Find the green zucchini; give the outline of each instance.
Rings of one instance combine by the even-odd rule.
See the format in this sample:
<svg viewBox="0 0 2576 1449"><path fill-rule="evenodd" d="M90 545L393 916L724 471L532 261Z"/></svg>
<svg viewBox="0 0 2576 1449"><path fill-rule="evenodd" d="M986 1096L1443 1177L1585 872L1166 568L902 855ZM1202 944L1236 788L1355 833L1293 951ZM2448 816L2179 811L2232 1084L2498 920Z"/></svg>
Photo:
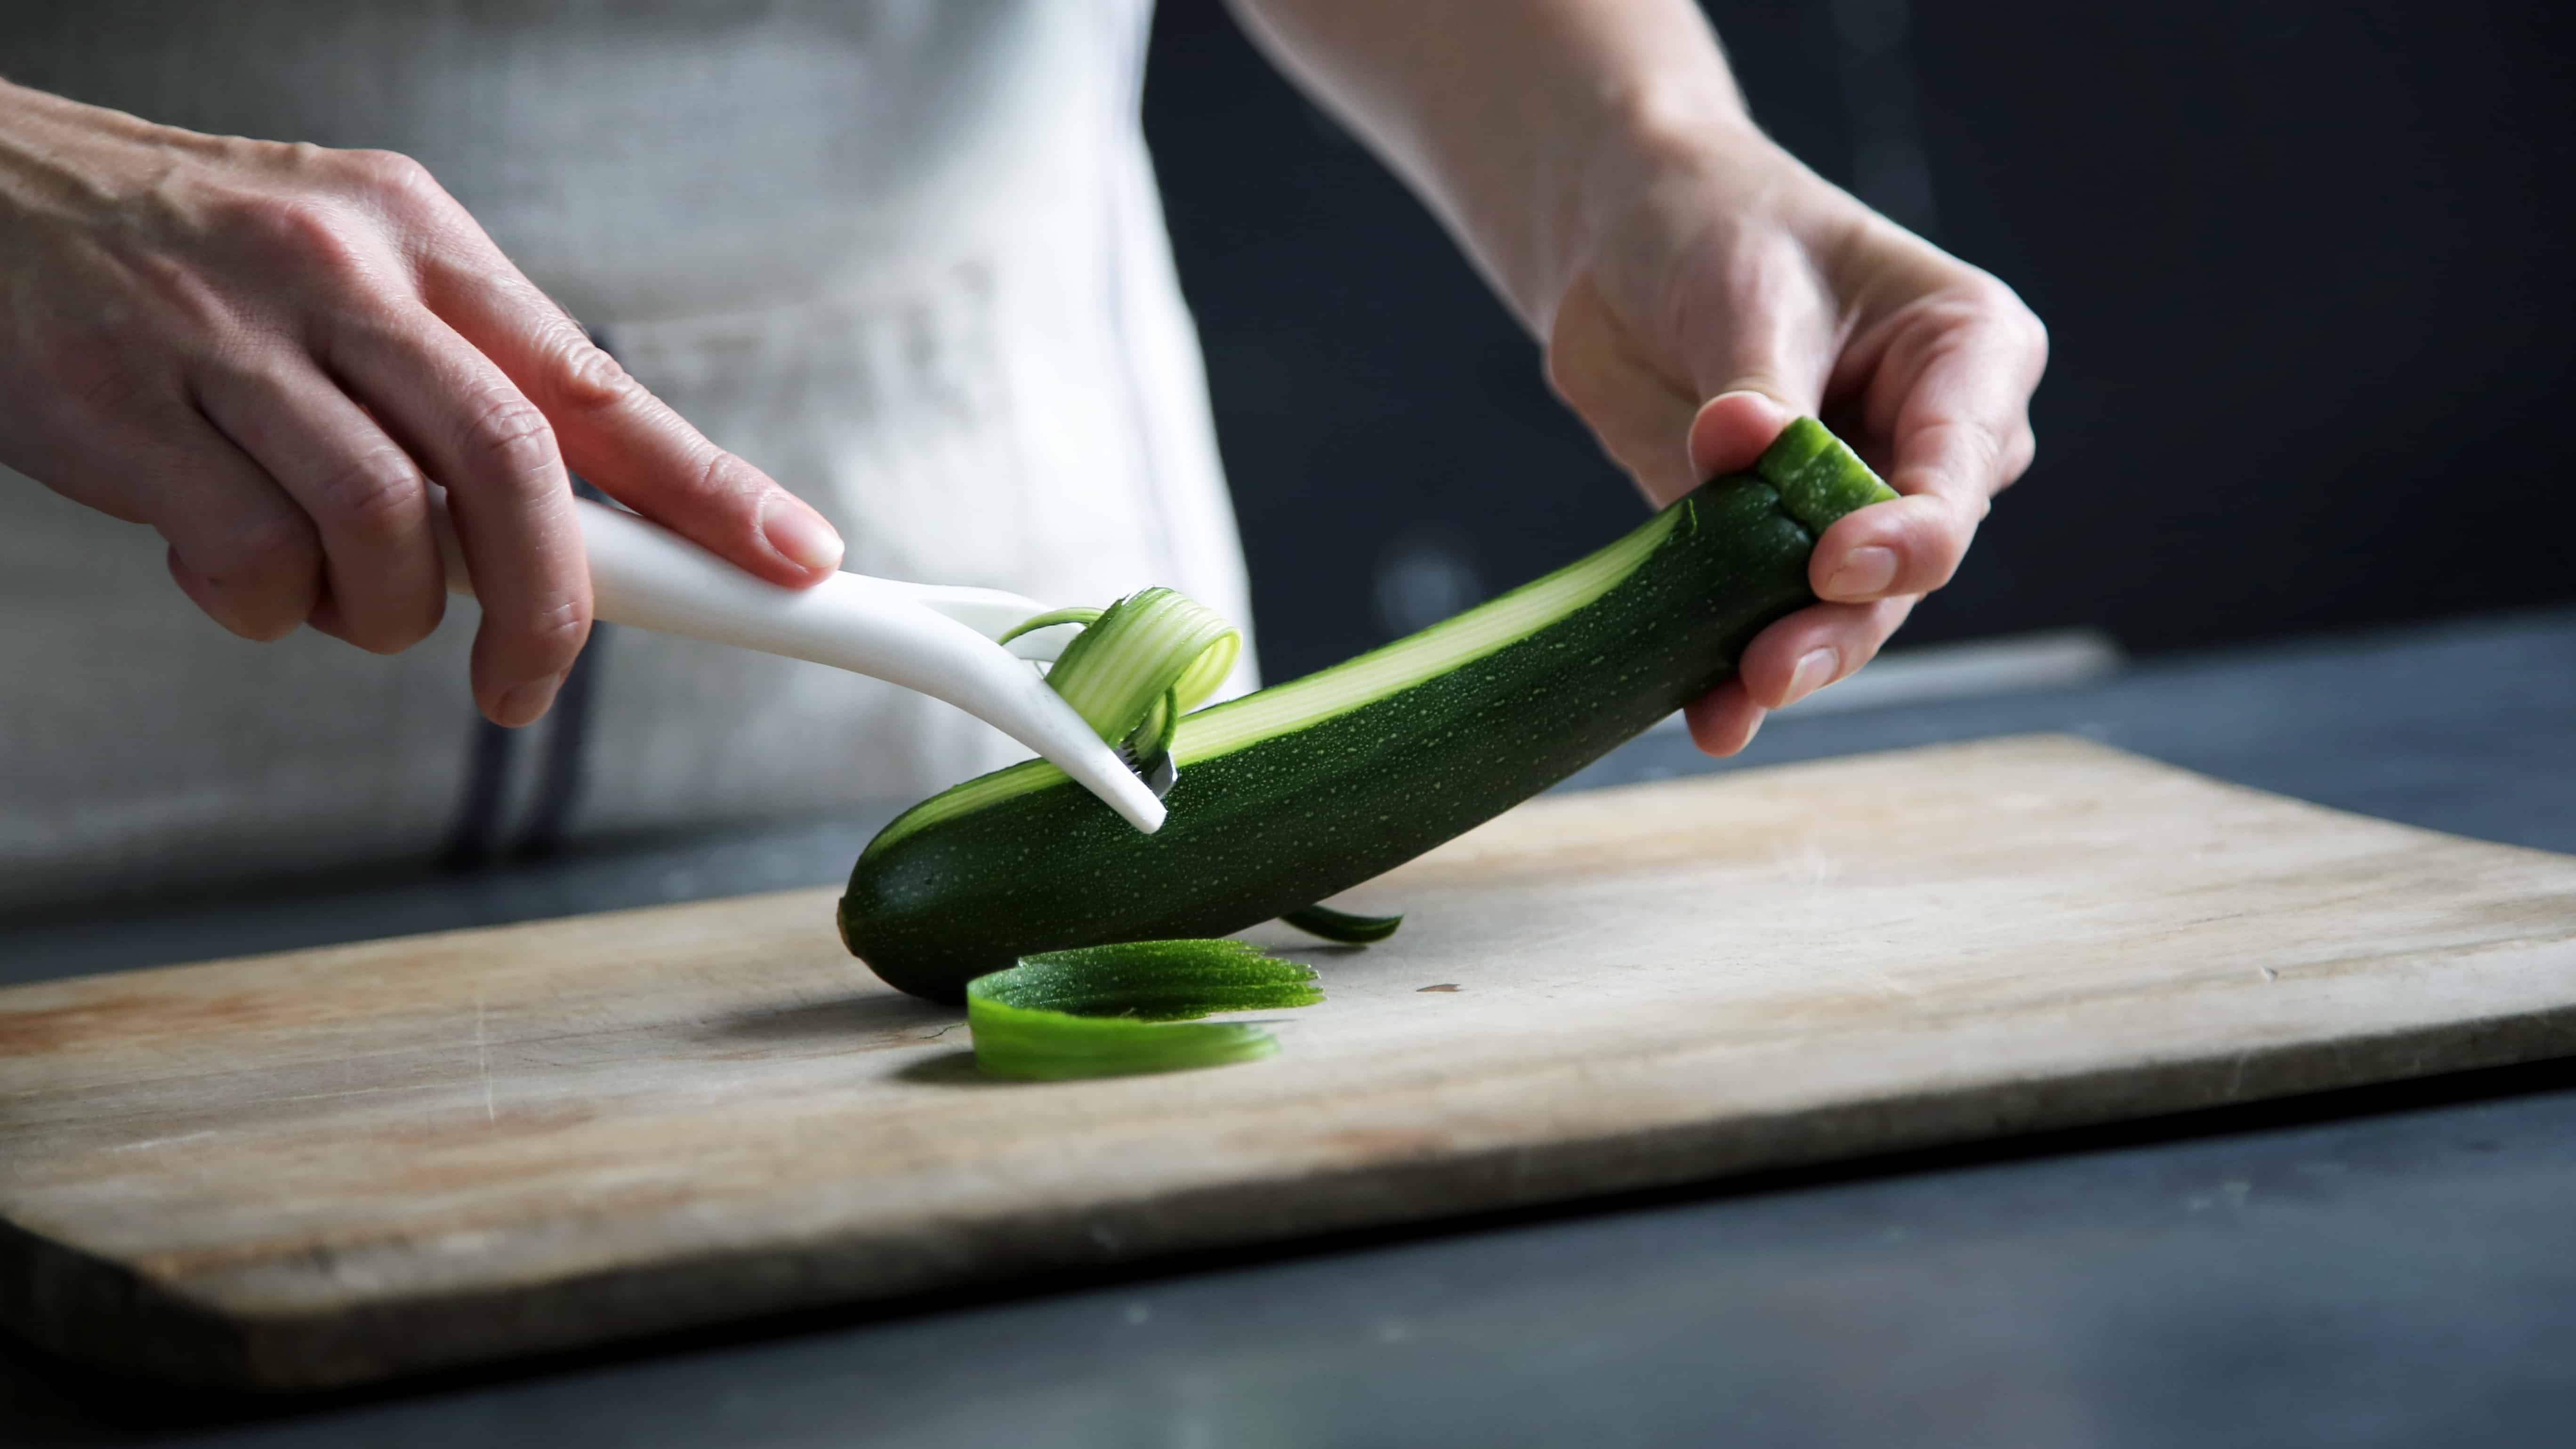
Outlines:
<svg viewBox="0 0 2576 1449"><path fill-rule="evenodd" d="M861 852L838 910L843 942L891 985L922 996L957 1002L969 980L1038 953L1121 942L1221 936L1311 905L1410 859L1558 782L1728 677L1743 646L1768 623L1812 601L1805 570L1816 537L1845 512L1896 496L1819 423L1799 419L1747 474L1714 479L1595 554L1440 624L1324 671L1183 716L1156 735L1178 771L1160 832L1140 834L1048 762L1032 760L956 786L900 815Z"/></svg>

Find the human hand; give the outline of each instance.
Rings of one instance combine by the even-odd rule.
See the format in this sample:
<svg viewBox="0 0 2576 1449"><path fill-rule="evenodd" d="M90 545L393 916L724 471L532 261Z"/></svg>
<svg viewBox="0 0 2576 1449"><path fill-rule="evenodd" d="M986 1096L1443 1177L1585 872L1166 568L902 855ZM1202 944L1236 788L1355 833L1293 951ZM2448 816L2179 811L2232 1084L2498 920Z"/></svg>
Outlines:
<svg viewBox="0 0 2576 1449"><path fill-rule="evenodd" d="M273 640L304 623L378 653L410 647L439 623L446 599L427 486L443 484L483 615L472 653L473 697L496 723L521 726L544 713L589 632L592 599L566 469L766 580L809 586L837 567L843 545L823 518L747 463L716 447L624 372L522 274L422 167L401 156L199 135L0 83L0 459L75 501L159 531L176 584L209 616L246 639Z"/></svg>
<svg viewBox="0 0 2576 1449"><path fill-rule="evenodd" d="M1845 516L1816 541L1808 571L1818 602L1772 624L1744 650L1736 675L1684 711L1697 745L1711 755L1731 755L1750 741L1765 715L1865 665L1925 593L1951 578L1991 500L2027 468L2035 448L2026 408L2046 360L2046 331L2009 287L1887 221L1792 159L1745 123L1664 145L1604 214L1546 329L1550 381L1659 507L1714 475L1747 469L1793 416L1818 415L1904 496Z"/></svg>

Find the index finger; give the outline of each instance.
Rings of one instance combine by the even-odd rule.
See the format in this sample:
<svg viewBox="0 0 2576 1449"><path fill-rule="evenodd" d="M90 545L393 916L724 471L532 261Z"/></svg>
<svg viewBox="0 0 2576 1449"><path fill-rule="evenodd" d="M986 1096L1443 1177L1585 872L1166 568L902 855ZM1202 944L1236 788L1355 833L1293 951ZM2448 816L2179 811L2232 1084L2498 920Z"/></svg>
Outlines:
<svg viewBox="0 0 2576 1449"><path fill-rule="evenodd" d="M2045 355L2045 340L2025 309L1934 298L1891 320L1891 332L1877 349L1856 349L1845 365L1867 372L1862 405L1864 432L1886 442L1886 479L1901 498L1849 514L1819 539L1810 567L1813 586L1825 598L1854 602L1926 592L1944 585L1954 573L1993 497L2026 469L2035 448L2026 409Z"/></svg>
<svg viewBox="0 0 2576 1449"><path fill-rule="evenodd" d="M1985 502L2017 478L2030 461L2028 405L2045 362L2046 340L2038 321L2016 303L2007 311L1998 303L1943 327L1919 344L1895 343L1872 380L1867 403L1874 431L1889 438L1894 452L1887 480L1901 495L1934 495L1982 511ZM1884 428L1875 425L1881 413L1889 414Z"/></svg>
<svg viewBox="0 0 2576 1449"><path fill-rule="evenodd" d="M461 266L436 258L427 265L424 291L432 307L495 362L550 419L568 466L603 491L763 578L790 587L811 585L837 569L844 553L841 537L821 515L748 462L714 444L610 357L574 321L495 252L483 266Z"/></svg>

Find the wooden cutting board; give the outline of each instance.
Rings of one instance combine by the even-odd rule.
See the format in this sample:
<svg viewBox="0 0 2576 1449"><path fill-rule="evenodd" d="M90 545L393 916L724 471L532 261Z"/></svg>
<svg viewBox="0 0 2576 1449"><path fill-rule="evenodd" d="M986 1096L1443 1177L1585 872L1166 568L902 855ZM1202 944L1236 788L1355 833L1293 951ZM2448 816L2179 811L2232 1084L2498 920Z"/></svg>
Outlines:
<svg viewBox="0 0 2576 1449"><path fill-rule="evenodd" d="M2444 837L2231 787L2073 739L2037 736L1542 799L1355 894L1409 912L1402 934L1367 950L1309 947L1331 999L1280 1019L1281 1055L1247 1067L1073 1084L1001 1085L977 1077L957 1013L891 993L842 952L827 888L23 986L0 997L0 1309L19 1331L71 1353L196 1379L279 1387L339 1383L801 1306L1610 1191L2576 1051L2576 858Z"/></svg>

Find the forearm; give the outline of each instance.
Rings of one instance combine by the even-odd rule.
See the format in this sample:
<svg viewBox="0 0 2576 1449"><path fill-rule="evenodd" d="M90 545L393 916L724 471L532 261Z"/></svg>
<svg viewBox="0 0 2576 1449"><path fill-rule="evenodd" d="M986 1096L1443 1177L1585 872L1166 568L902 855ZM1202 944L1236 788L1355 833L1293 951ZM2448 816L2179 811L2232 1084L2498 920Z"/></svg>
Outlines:
<svg viewBox="0 0 2576 1449"><path fill-rule="evenodd" d="M1650 189L1653 169L1759 142L1712 31L1689 0L1230 0L1242 21L1275 60L1372 145L1430 204L1533 330L1544 336L1568 281L1583 264L1605 216Z"/></svg>

